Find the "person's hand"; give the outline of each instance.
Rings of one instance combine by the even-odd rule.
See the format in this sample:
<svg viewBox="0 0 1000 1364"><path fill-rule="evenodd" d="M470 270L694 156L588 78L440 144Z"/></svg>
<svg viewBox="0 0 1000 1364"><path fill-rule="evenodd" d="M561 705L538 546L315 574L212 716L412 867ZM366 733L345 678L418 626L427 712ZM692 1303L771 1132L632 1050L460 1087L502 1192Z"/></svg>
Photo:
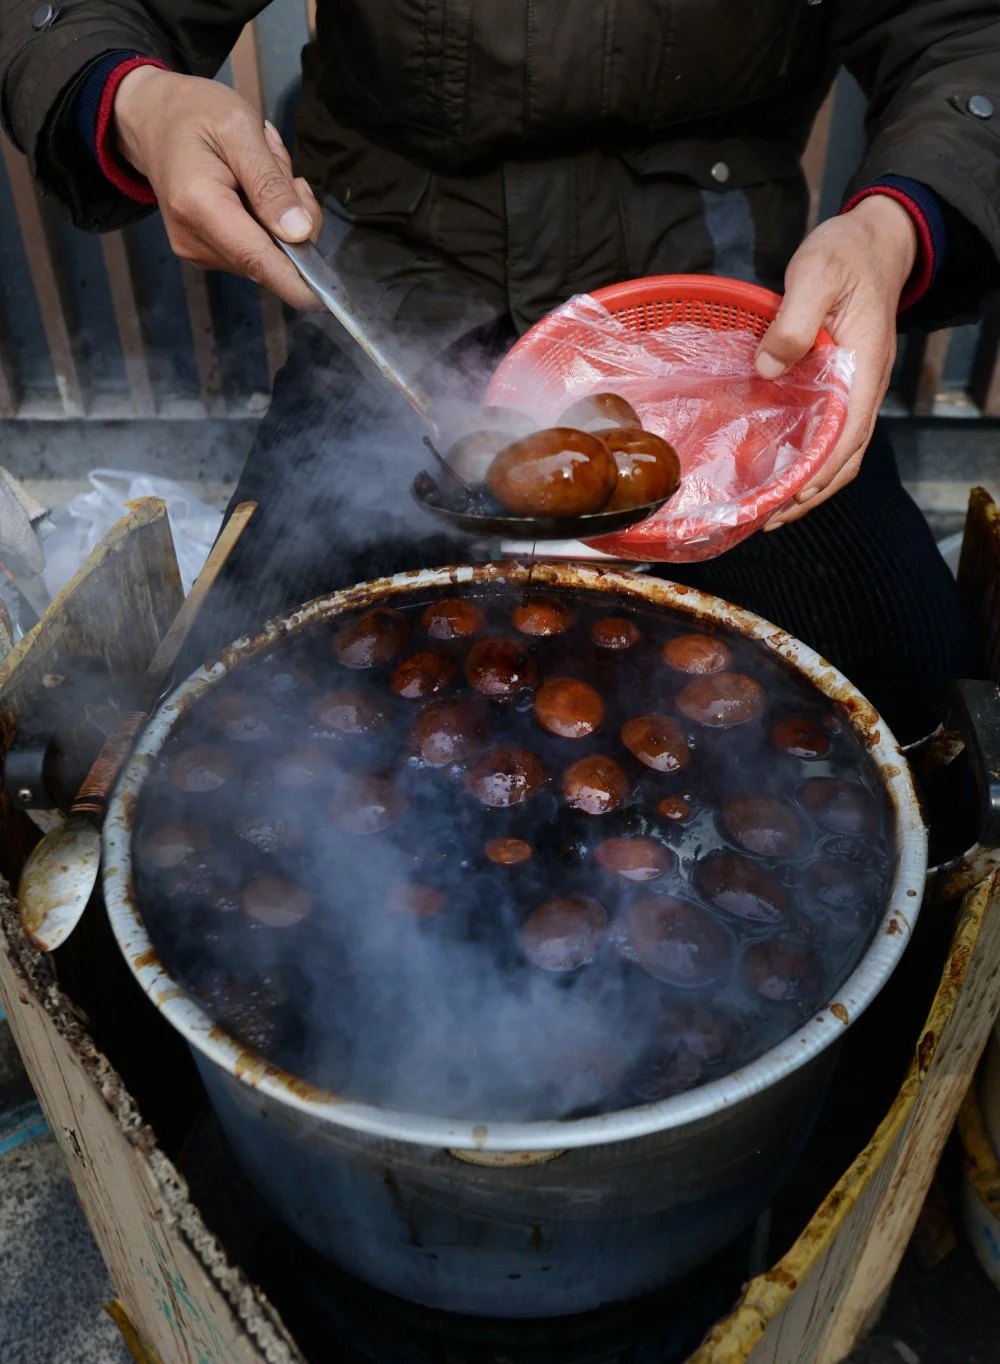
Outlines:
<svg viewBox="0 0 1000 1364"><path fill-rule="evenodd" d="M872 195L845 214L825 222L808 236L792 259L786 272L784 299L776 317L761 340L755 363L763 378L774 379L809 352L821 327L825 326L838 345L855 353L855 370L846 423L837 446L793 504L772 518L764 529L771 530L805 515L852 481L860 468L891 374L896 352L896 315L901 293L912 271L918 247L917 230L907 209L886 195Z"/></svg>
<svg viewBox="0 0 1000 1364"><path fill-rule="evenodd" d="M262 124L248 102L221 83L144 66L129 72L119 84L113 107L114 130L118 152L149 181L157 197L171 247L180 258L205 269L221 269L249 277L298 309L313 310L320 306L311 290L241 201L241 190L261 222L284 240L296 243L318 235L322 220L322 210L305 180L294 178L289 155L274 127Z"/></svg>

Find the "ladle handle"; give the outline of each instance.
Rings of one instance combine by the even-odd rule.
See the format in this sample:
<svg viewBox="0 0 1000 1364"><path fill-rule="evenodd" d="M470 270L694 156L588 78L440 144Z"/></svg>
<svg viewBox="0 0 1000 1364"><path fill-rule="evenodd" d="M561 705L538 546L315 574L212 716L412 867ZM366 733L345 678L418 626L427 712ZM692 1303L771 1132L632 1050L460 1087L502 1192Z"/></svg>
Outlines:
<svg viewBox="0 0 1000 1364"><path fill-rule="evenodd" d="M421 387L410 380L401 372L394 358L375 336L340 279L312 241L288 243L272 233L273 240L295 267L301 277L332 315L389 382L396 388L433 433L437 434L431 400Z"/></svg>

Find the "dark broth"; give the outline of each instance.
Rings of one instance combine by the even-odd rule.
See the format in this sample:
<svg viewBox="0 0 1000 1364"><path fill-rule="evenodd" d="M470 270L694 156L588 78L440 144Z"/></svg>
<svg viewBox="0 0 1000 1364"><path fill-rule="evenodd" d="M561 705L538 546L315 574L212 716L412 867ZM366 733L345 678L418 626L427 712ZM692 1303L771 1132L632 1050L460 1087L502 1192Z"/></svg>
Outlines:
<svg viewBox="0 0 1000 1364"><path fill-rule="evenodd" d="M668 1096L727 1073L787 1037L829 999L859 961L880 917L892 868L890 811L869 756L838 710L785 666L733 632L710 630L732 655L724 671L752 678L764 690L761 714L722 728L688 719L681 691L699 678L669 668L660 654L665 642L700 631L688 619L594 592L555 596L573 609L570 629L547 637L519 634L511 622L524 593L502 589L453 593L479 606L484 628L472 637L433 639L420 622L430 598L401 605L375 667L344 667L335 650L347 619L311 628L234 671L175 728L143 791L136 827L136 878L143 917L168 970L234 1036L307 1079L373 1103L454 1117L526 1120L608 1111ZM563 738L544 729L533 711L537 689L558 676L582 681L599 694L604 718L584 737ZM579 759L610 758L625 775L624 800L606 814L587 813L566 803L562 778ZM499 699L477 693L465 678L470 652L485 635L516 641L516 665L532 682ZM413 725L425 708L447 702L466 707L460 760L434 768L414 755ZM645 765L621 741L624 722L653 713L679 727L687 760L672 772ZM442 656L428 674L437 691L419 698L392 690L397 665L424 649ZM515 762L482 788L476 761L499 745L534 754L528 780ZM642 632L638 642L621 650L595 646L591 627L611 616L628 618ZM530 790L523 802L499 808L482 804L475 791ZM177 784L186 753L203 746L194 777ZM542 905L570 898L565 908L526 924ZM398 685L413 691L412 667Z"/></svg>

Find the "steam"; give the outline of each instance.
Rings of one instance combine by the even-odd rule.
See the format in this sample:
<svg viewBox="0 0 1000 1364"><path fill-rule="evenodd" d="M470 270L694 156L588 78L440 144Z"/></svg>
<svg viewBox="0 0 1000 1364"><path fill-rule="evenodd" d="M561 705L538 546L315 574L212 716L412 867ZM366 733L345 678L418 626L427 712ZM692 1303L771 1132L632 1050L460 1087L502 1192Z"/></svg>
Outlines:
<svg viewBox="0 0 1000 1364"><path fill-rule="evenodd" d="M656 893L700 904L695 864L727 844L715 812L733 794L789 795L806 776L864 776L862 753L844 729L825 760L804 764L779 756L767 740L769 720L728 731L696 730L690 766L671 776L632 766L632 803L599 818L577 813L557 797L559 775L571 759L607 750L625 717L672 705L670 679L654 666L664 622L633 610L651 656L642 664L617 658L602 685L609 716L599 733L571 743L543 732L528 705L493 706L491 743L517 744L537 754L549 775L548 787L519 806L499 810L482 808L466 791L464 768L425 768L408 754L407 731L423 704L395 697L383 672L352 671L334 662L329 631L321 626L237 674L195 710L167 747L165 760L194 745L218 744L217 704L233 692L252 699L271 730L263 739L226 745L236 770L228 784L204 797L180 794L160 767L142 799L139 832L139 900L165 964L231 1032L294 1072L339 1092L395 1109L490 1121L565 1117L642 1102L635 1075L650 1063L666 1065L666 1094L722 1073L758 1054L798 1026L850 970L871 934L889 863L879 839L819 837L804 860L767 864L789 892L790 921L776 926L717 917L733 950L729 965L708 987L688 988L653 979L621 950L622 918L633 899ZM591 896L604 905L611 927L593 962L574 972L548 972L528 963L518 943L521 924L544 901L570 893ZM821 992L794 1003L769 1004L749 990L740 968L743 952L789 929L822 959ZM376 834L351 835L331 812L352 780L389 773L408 802L396 821ZM323 690L360 687L391 714L386 728L356 739L310 730L309 701ZM661 839L674 853L671 870L649 885L635 885L598 869L592 854L599 840L626 834ZM314 903L312 917L286 928L248 921L239 907L243 888L262 878L280 878L306 890ZM867 880L865 903L843 909L823 906L805 892L805 872L816 853L851 860ZM192 863L163 874L142 865L145 834L169 821L205 828L206 851ZM804 684L734 640L736 668L752 669L766 687L772 716L818 712ZM615 608L607 601L578 600L575 645L565 637L535 641L542 675L578 671L590 620ZM729 1032L720 1056L684 1056L684 1016L705 1009ZM274 780L281 759L297 746L324 764L312 785L286 786ZM492 866L482 856L487 840L499 837L525 838L536 855L519 866ZM690 823L668 827L649 815L661 793L692 794L698 813ZM418 919L398 908L400 886L428 886L443 898L443 912ZM294 660L314 670L306 692L266 693L265 679ZM491 633L502 633L520 596L509 592L482 600ZM456 640L452 653L459 664L466 646ZM409 650L426 644L415 630Z"/></svg>

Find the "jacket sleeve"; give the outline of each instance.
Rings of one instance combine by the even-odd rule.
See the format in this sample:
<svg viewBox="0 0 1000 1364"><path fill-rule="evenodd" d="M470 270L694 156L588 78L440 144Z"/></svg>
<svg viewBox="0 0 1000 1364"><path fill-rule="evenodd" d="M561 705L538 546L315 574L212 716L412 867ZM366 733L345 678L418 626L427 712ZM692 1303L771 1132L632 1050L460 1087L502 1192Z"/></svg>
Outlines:
<svg viewBox="0 0 1000 1364"><path fill-rule="evenodd" d="M116 227L145 211L105 181L72 132L74 102L90 69L111 51L126 50L155 58L174 70L207 77L214 76L237 40L243 26L262 9L268 0L48 0L0 0L0 112L6 133L29 158L35 179L45 194L51 195L79 226L99 230Z"/></svg>
<svg viewBox="0 0 1000 1364"><path fill-rule="evenodd" d="M865 186L892 176L905 177L928 187L943 202L949 221L947 257L933 284L907 320L929 328L968 319L1000 285L1000 5L964 0L842 0L835 10L834 50L868 96L868 151L847 194L848 200Z"/></svg>

